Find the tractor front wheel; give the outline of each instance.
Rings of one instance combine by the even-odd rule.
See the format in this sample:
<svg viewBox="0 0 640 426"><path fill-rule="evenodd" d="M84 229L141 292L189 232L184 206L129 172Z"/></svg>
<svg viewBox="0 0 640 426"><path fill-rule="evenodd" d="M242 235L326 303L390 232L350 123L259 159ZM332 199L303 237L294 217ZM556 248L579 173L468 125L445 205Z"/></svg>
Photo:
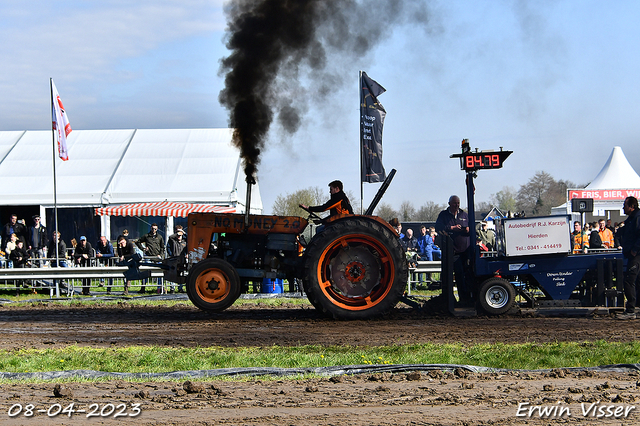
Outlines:
<svg viewBox="0 0 640 426"><path fill-rule="evenodd" d="M193 304L204 311L215 312L219 312L231 306L240 295L241 291L241 287L239 275L233 266L224 260L215 258L208 258L197 263L191 270L188 275L187 284L187 293Z"/></svg>

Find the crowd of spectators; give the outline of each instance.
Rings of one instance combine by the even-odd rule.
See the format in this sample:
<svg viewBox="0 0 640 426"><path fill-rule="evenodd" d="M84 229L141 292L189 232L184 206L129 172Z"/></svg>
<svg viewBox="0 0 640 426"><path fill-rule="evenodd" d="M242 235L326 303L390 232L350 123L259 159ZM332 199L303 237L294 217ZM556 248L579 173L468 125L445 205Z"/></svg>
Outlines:
<svg viewBox="0 0 640 426"><path fill-rule="evenodd" d="M50 239L46 227L42 225L40 215L32 216L33 223L27 228L24 221L13 214L0 233L0 267L7 268L44 267L42 266L58 267L112 266L118 261L123 261L138 253L146 260L160 261L166 257L186 256L186 232L180 224L175 227L175 233L169 236L166 243L158 231L158 225L154 223L150 226L150 232L144 235L137 240L129 239L129 233L126 229L117 238L115 248L106 236L102 236L93 244L83 235L77 239L71 238L71 247L67 246L60 232L53 232ZM82 280L82 294L90 295L90 278ZM157 293L163 292L163 279L157 278ZM106 292L111 293L113 278L108 278ZM140 292L144 294L147 280L143 280ZM128 294L129 284L125 280L125 294ZM106 284L103 278L98 286L102 287ZM178 287L178 292L184 291L181 283ZM171 283L171 292L175 292L174 283Z"/></svg>
<svg viewBox="0 0 640 426"><path fill-rule="evenodd" d="M620 230L623 225L624 227L624 222L616 223L612 226L610 220L601 219L590 223L588 222L583 225L578 221L573 222L574 230L571 235L572 241L573 253L586 253L591 250L622 249L620 238L621 233Z"/></svg>

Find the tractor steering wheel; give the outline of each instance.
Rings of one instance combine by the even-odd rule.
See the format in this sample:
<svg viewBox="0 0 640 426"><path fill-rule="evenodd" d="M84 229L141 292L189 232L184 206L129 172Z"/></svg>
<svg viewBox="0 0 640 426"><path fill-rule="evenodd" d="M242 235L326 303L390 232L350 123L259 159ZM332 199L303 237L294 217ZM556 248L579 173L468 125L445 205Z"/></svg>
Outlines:
<svg viewBox="0 0 640 426"><path fill-rule="evenodd" d="M324 223L324 219L319 216L314 212L311 211L306 207L301 204L299 204L299 207L304 210L309 214L309 219L313 219L314 223L318 224L318 222L320 223Z"/></svg>

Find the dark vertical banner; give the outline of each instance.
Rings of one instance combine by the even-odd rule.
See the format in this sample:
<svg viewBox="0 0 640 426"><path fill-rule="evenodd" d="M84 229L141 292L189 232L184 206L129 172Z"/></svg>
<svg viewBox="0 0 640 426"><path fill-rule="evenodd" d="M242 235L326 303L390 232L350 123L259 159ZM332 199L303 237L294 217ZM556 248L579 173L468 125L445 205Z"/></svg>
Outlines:
<svg viewBox="0 0 640 426"><path fill-rule="evenodd" d="M386 91L383 87L374 80L368 77L363 70L361 73L360 84L361 89L360 94L361 124L360 135L362 148L361 157L361 181L371 183L384 181L386 174L382 162L382 142L383 126L386 113L384 108L377 98L378 96Z"/></svg>

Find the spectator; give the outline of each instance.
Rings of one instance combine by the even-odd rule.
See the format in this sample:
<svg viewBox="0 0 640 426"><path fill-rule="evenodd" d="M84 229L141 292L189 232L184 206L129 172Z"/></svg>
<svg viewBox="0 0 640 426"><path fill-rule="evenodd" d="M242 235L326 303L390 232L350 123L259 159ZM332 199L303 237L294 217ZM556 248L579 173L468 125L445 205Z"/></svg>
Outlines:
<svg viewBox="0 0 640 426"><path fill-rule="evenodd" d="M417 267L418 247L417 239L413 235L413 230L409 228L405 236L401 241L406 251L406 257L409 262L411 267Z"/></svg>
<svg viewBox="0 0 640 426"><path fill-rule="evenodd" d="M12 268L13 266L13 262L11 259L11 252L16 249L18 240L16 234L12 233L10 237L10 240L8 241L4 250L5 252L6 258L8 261L8 267Z"/></svg>
<svg viewBox="0 0 640 426"><path fill-rule="evenodd" d="M46 258L47 256L46 252L48 243L46 227L40 223L42 218L38 215L33 216L34 225L29 228L28 237L28 248L32 258L38 259ZM44 266L42 260L39 260L35 263L40 267Z"/></svg>
<svg viewBox="0 0 640 426"><path fill-rule="evenodd" d="M598 221L599 229L599 235L601 240L604 247L608 249L615 248L614 238L613 233L606 225L605 219L601 219ZM610 223L610 219L608 222Z"/></svg>
<svg viewBox="0 0 640 426"><path fill-rule="evenodd" d="M480 239L483 244L482 245L488 249L484 251L495 251L495 234L493 230L488 228L488 223L484 219L476 228L477 235Z"/></svg>
<svg viewBox="0 0 640 426"><path fill-rule="evenodd" d="M614 246L619 249L622 249L621 240L622 229L620 229L624 226L624 222L619 223L617 222L615 223L614 238Z"/></svg>
<svg viewBox="0 0 640 426"><path fill-rule="evenodd" d="M13 267L18 268L24 268L28 262L29 256L23 243L21 240L17 240L15 249L11 250L10 258L13 262Z"/></svg>
<svg viewBox="0 0 640 426"><path fill-rule="evenodd" d="M66 256L67 247L64 241L60 239L60 233L55 231L53 233L53 237L49 243L47 249L49 258L51 259L50 264L51 267L68 267ZM57 288L58 280L54 279L53 284ZM66 289L66 285L63 280L61 287ZM57 255L56 252L56 245L57 247Z"/></svg>
<svg viewBox="0 0 640 426"><path fill-rule="evenodd" d="M405 243L406 250L408 251L415 252L417 253L418 249L418 245L417 240L413 235L413 230L411 229L407 229L406 235L403 239Z"/></svg>
<svg viewBox="0 0 640 426"><path fill-rule="evenodd" d="M574 221L574 231L572 234L572 239L573 253L576 254L583 252L586 253L589 246L589 239L587 233L582 231L582 227L580 221Z"/></svg>
<svg viewBox="0 0 640 426"><path fill-rule="evenodd" d="M48 248L48 252L51 259L51 267L68 267L68 264L66 260L67 256L67 249L66 244L60 237L60 232L56 232L54 231L52 240L49 243ZM56 256L56 244L57 246L57 259Z"/></svg>
<svg viewBox="0 0 640 426"><path fill-rule="evenodd" d="M184 229L182 225L176 225L175 227L174 236L180 229L183 233L183 239L187 240L187 233Z"/></svg>
<svg viewBox="0 0 640 426"><path fill-rule="evenodd" d="M405 235L402 232L402 226L398 219L399 218L394 218L390 220L389 223L396 231L401 241L402 240L403 240Z"/></svg>
<svg viewBox="0 0 640 426"><path fill-rule="evenodd" d="M640 213L638 204L638 200L634 197L630 196L625 199L623 206L623 210L627 217L624 223L624 227L620 228L623 252L623 256L627 259L627 264L624 277L624 292L626 300L626 307L625 312L617 315L617 318L627 320L636 319L635 309L637 296L636 289L640 275Z"/></svg>
<svg viewBox="0 0 640 426"><path fill-rule="evenodd" d="M117 256L121 262L132 257L135 252L135 246L133 242L129 240L123 235L118 237L117 244ZM129 295L129 283L125 277L124 279L124 295Z"/></svg>
<svg viewBox="0 0 640 426"><path fill-rule="evenodd" d="M172 235L168 238L167 246L166 247L168 256L173 257L180 256L186 248L186 244L185 233L182 228L177 228L176 233Z"/></svg>
<svg viewBox="0 0 640 426"><path fill-rule="evenodd" d="M25 268L27 264L29 256L25 247L22 241L18 239L16 242L16 248L11 251L10 258L13 263L13 268ZM22 281L23 280L16 280L16 295L18 295L18 290Z"/></svg>
<svg viewBox="0 0 640 426"><path fill-rule="evenodd" d="M187 244L185 236L185 233L182 228L183 227L177 228L176 233L172 235L168 238L167 247L167 255L170 257L177 257L181 256L183 260L186 260L186 248ZM183 289L183 285L181 282L178 286L178 292L182 293ZM170 292L174 292L174 286L172 282Z"/></svg>
<svg viewBox="0 0 640 426"><path fill-rule="evenodd" d="M602 242L599 231L599 228L597 222L593 222L590 226L591 232L590 230L589 237L589 249L600 249L604 248Z"/></svg>
<svg viewBox="0 0 640 426"><path fill-rule="evenodd" d="M421 235L417 238L418 250L418 254L421 260L433 261L434 260L440 260L441 256L441 251L434 243L433 237L431 236L431 232L427 230L426 226L422 225L421 228ZM436 230L433 230L434 235Z"/></svg>
<svg viewBox="0 0 640 426"><path fill-rule="evenodd" d="M11 238L11 234L15 234L18 239L23 241L23 245L26 241L25 236L26 232L25 228L17 219L17 214L12 214L8 223L4 227L2 231L2 247L3 251Z"/></svg>
<svg viewBox="0 0 640 426"><path fill-rule="evenodd" d="M439 236L436 231L434 227L430 227L429 230L429 234L433 243L432 248L433 260L441 260L442 256L442 253L438 243L440 242L437 239Z"/></svg>
<svg viewBox="0 0 640 426"><path fill-rule="evenodd" d="M142 236L136 243L139 248L143 251L147 259L159 261L164 258L165 245L163 239L158 232L158 224L152 223L150 232ZM157 293L162 293L163 279L158 277ZM141 286L140 293L145 293L145 288L146 280L143 280L143 285Z"/></svg>
<svg viewBox="0 0 640 426"><path fill-rule="evenodd" d="M92 247L90 243L88 243L85 236L81 236L79 242L74 250L74 258L75 264L79 266L84 267L90 266L91 259L94 257L94 252ZM90 295L90 279L86 278L82 278L82 295Z"/></svg>
<svg viewBox="0 0 640 426"><path fill-rule="evenodd" d="M481 237L479 235L476 239L476 245L479 247L481 254L481 257L485 255L481 253L490 251L489 250L489 249L485 243L483 242Z"/></svg>
<svg viewBox="0 0 640 426"><path fill-rule="evenodd" d="M438 232L450 237L452 239L454 255L453 265L454 267L455 280L458 291L460 305L465 306L473 305L472 293L473 281L473 272L471 268L469 252L470 243L469 230L469 219L467 213L460 209L460 198L453 194L449 199L448 203L449 207L441 212L437 218L435 227Z"/></svg>
<svg viewBox="0 0 640 426"><path fill-rule="evenodd" d="M115 254L114 249L110 241L105 236L101 236L97 244L96 249L96 256L100 261L101 264L105 266L109 266L110 259L114 258ZM111 289L113 285L113 278L109 278L107 289L107 294L111 294ZM100 286L102 286L104 282L104 279L100 279Z"/></svg>

